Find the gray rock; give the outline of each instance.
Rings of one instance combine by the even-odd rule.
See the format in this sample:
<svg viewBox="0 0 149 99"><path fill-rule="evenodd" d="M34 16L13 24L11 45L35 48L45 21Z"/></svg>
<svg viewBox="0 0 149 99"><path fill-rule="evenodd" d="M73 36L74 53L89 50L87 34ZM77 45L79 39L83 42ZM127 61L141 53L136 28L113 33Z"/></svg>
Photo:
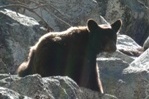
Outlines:
<svg viewBox="0 0 149 99"><path fill-rule="evenodd" d="M117 90L118 84L121 79L123 79L123 75L122 72L124 68L128 67L129 64L119 58L116 58L113 57L109 58L97 58L97 60L99 68L100 77L103 85L103 90L104 88L105 93L107 93L111 94L116 95L115 92Z"/></svg>
<svg viewBox="0 0 149 99"><path fill-rule="evenodd" d="M21 96L20 94L10 89L6 88L0 87L0 99L32 99L30 98L25 96Z"/></svg>
<svg viewBox="0 0 149 99"><path fill-rule="evenodd" d="M114 95L119 99L148 99L149 93L148 94L149 85L148 87L149 80L149 76L148 71L149 61L148 52L149 54L148 49L147 51L143 53L140 57L136 58L130 65L125 61L119 58L102 58L104 57L97 58L97 62L98 62L100 76L103 86L103 88L105 92L106 93Z"/></svg>
<svg viewBox="0 0 149 99"><path fill-rule="evenodd" d="M89 89L83 88L80 89L83 91L83 95L85 96L81 97L81 99L119 99L113 95L107 94L100 95L98 92L95 92Z"/></svg>
<svg viewBox="0 0 149 99"><path fill-rule="evenodd" d="M117 45L118 49L122 49L135 50L143 48L135 42L132 38L126 35L118 35L118 39L117 37L118 41L117 39Z"/></svg>
<svg viewBox="0 0 149 99"><path fill-rule="evenodd" d="M43 18L55 31L59 31L64 30L71 26L81 25L81 24L85 25L88 18L93 18L97 21L99 21L100 17L99 16L99 8L97 3L96 0L60 0L62 1L54 0L44 0L43 4L45 4L49 6L44 6L48 9L46 9L43 7L39 7L39 8L35 10L39 15L43 17ZM24 14L31 16L38 20L40 19L32 13L26 10ZM26 0L29 1L33 1L33 2L29 2L28 5L31 7L35 7L38 5L34 4L34 2L34 0ZM38 3L42 2L42 0L36 0L36 3Z"/></svg>
<svg viewBox="0 0 149 99"><path fill-rule="evenodd" d="M149 90L148 82L149 84L149 73L148 69L149 71L148 65L149 67L149 49L147 50L140 56L133 61L127 68L123 69L122 73L121 71L122 77L122 79L120 79L116 86L117 88L117 90L115 90L115 94L118 98L123 99L148 99L149 97L148 88ZM114 80L110 80L110 82L112 81ZM119 75L118 72L117 75Z"/></svg>
<svg viewBox="0 0 149 99"><path fill-rule="evenodd" d="M56 76L41 78L41 76L36 74L35 75L31 75L21 78L15 75L10 75L2 74L0 75L1 77L0 82L0 86L4 87L5 89L8 88L19 95L33 98L33 99L37 98L38 99L74 99L117 99L116 97L108 94L101 95L97 92L95 92L91 90L85 88L81 88L81 90L78 85L71 79L66 76L64 77ZM12 94L13 99L15 99L15 98ZM1 93L1 89L0 91Z"/></svg>
<svg viewBox="0 0 149 99"><path fill-rule="evenodd" d="M117 50L117 51L113 53L109 53L103 52L98 54L97 59L100 58L98 59L103 58L107 58L114 57L119 59L129 64L130 63L136 58L132 57L131 57Z"/></svg>
<svg viewBox="0 0 149 99"><path fill-rule="evenodd" d="M45 33L45 31L44 31L36 20L30 17L28 17L10 10L6 9L4 10L0 10L0 14L1 18L0 23L0 63L1 67L0 68L3 67L3 69L0 69L0 72L3 73L9 73L7 72L14 73L16 70L17 66L25 60L25 57L27 57L28 49L29 51L29 46L34 44L38 39L39 37Z"/></svg>
<svg viewBox="0 0 149 99"><path fill-rule="evenodd" d="M124 73L140 73L141 72L146 73L144 72L148 73L149 71L149 49L147 50L140 56L132 62L129 66L129 67L124 70Z"/></svg>
<svg viewBox="0 0 149 99"><path fill-rule="evenodd" d="M117 43L117 49L124 53L128 55L135 56L140 56L138 55L142 54L143 50L143 48L139 45L130 37L126 35L118 35L118 36L117 40L118 38Z"/></svg>

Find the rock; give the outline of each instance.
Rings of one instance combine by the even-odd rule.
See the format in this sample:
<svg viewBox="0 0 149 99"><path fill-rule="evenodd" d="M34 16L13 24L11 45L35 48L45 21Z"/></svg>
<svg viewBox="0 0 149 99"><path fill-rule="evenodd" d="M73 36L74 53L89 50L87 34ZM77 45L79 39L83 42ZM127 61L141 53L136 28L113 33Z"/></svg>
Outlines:
<svg viewBox="0 0 149 99"><path fill-rule="evenodd" d="M127 96L127 99L128 99L129 96L129 99L137 99L135 98L142 99L147 99L149 95L148 91L149 87L148 85L149 79L149 66L148 68L149 64L149 49L147 50L140 56L131 63L127 68L123 70L123 73L125 77L125 84L123 84L123 85L120 89L124 96L128 95ZM129 94L128 92L129 90ZM125 90L122 90L123 89Z"/></svg>
<svg viewBox="0 0 149 99"><path fill-rule="evenodd" d="M0 80L0 87L2 82L4 83L5 81L5 86L3 83L3 87L6 87L17 92L22 95L29 96L29 97L41 99L41 98L46 99L70 99L68 98L75 99L79 97L78 95L77 97L77 91L75 90L79 89L79 88L74 81L67 77L52 77L42 78L40 77L42 76L34 74L36 75L30 75L23 78L17 77L19 76L11 75L10 77L4 78Z"/></svg>
<svg viewBox="0 0 149 99"><path fill-rule="evenodd" d="M98 54L97 59L100 58L98 59L103 58L107 58L114 57L119 59L129 64L130 63L136 58L132 57L131 57L117 50L117 51L113 53L109 53L103 52Z"/></svg>
<svg viewBox="0 0 149 99"><path fill-rule="evenodd" d="M24 96L23 96L16 92L7 88L0 87L0 99L31 99L31 98Z"/></svg>
<svg viewBox="0 0 149 99"><path fill-rule="evenodd" d="M127 25L125 29L126 29L125 33L126 33L132 37L133 37L134 40L138 43L142 45L148 34L148 24L149 22L148 17L149 13L148 15L148 8L149 10L148 5L149 1L143 0L139 1L141 0L122 0L122 2L126 7L124 8L128 10L126 12L125 10L125 15L126 21L124 21L126 25Z"/></svg>
<svg viewBox="0 0 149 99"><path fill-rule="evenodd" d="M107 94L100 95L98 92L95 92L85 88L81 88L82 92L83 90L83 95L86 97L81 97L81 99L119 99L113 95Z"/></svg>
<svg viewBox="0 0 149 99"><path fill-rule="evenodd" d="M23 96L30 97L34 99L36 98L39 99L75 99L117 99L115 96L107 94L101 95L97 92L95 92L89 89L83 88L80 89L79 87L73 80L66 76L62 77L58 76L47 77L41 78L41 76L36 74L27 76L22 78L21 78L16 75L1 74L0 77L1 77L0 82L0 86L1 86L6 89L6 88L10 88L7 90L13 90L13 92L17 93L17 96ZM4 92L0 90L0 93ZM16 98L13 96L12 96L12 97Z"/></svg>
<svg viewBox="0 0 149 99"><path fill-rule="evenodd" d="M129 67L124 70L124 73L128 73L126 74L131 73L148 73L149 71L149 49L147 50L140 56L132 62L129 66Z"/></svg>
<svg viewBox="0 0 149 99"><path fill-rule="evenodd" d="M1 67L0 68L3 67L3 69L0 69L1 74L2 73L6 73L10 72L11 73L15 73L17 66L24 61L25 57L27 57L28 51L30 46L34 44L38 39L39 37L45 33L45 31L44 31L36 20L30 17L28 17L10 10L6 9L4 10L0 10L0 14L1 18L0 23L0 63Z"/></svg>
<svg viewBox="0 0 149 99"><path fill-rule="evenodd" d="M103 90L104 88L105 93L111 94L115 96L119 99L147 99L148 95L149 95L148 92L149 86L148 88L149 77L148 70L149 63L148 52L144 52L140 57L135 59L130 65L125 61L124 61L119 58L102 58L97 58L97 60L99 68L100 77L103 85ZM148 49L147 51L149 51ZM144 54L146 53L146 55Z"/></svg>
<svg viewBox="0 0 149 99"><path fill-rule="evenodd" d="M96 1L94 0L68 0L60 0L62 1L54 0L45 0L43 3L42 0L36 0L36 4L35 5L34 0L26 0L29 1L27 5L32 8L37 7L38 2L39 3L45 4L49 6L42 7L38 7L38 9L35 9L36 13L37 13L44 18L43 19L56 31L60 31L65 30L69 27L72 26L82 25L81 24L85 25L88 18L93 18L98 22L100 18L99 15L98 5ZM38 20L41 20L38 17L26 10L24 14L31 16ZM23 12L21 9L20 13Z"/></svg>
<svg viewBox="0 0 149 99"><path fill-rule="evenodd" d="M143 48L139 45L130 37L126 35L118 35L118 36L117 40L118 38L117 43L117 49L125 54L132 56L140 56L138 55L142 54L143 50Z"/></svg>
<svg viewBox="0 0 149 99"><path fill-rule="evenodd" d="M9 71L6 65L2 60L4 59L0 58L0 73L9 73ZM0 55L0 56L4 56L2 55ZM1 53L1 52L0 51L0 53ZM3 53L3 52L2 51L2 53Z"/></svg>
<svg viewBox="0 0 149 99"><path fill-rule="evenodd" d="M122 72L124 68L128 67L129 64L119 58L115 58L113 57L111 58L97 58L97 60L99 68L100 77L103 85L103 90L104 88L105 93L116 95L118 95L114 93L116 92L115 91L117 90L118 85L117 85L119 81L123 78L123 76Z"/></svg>

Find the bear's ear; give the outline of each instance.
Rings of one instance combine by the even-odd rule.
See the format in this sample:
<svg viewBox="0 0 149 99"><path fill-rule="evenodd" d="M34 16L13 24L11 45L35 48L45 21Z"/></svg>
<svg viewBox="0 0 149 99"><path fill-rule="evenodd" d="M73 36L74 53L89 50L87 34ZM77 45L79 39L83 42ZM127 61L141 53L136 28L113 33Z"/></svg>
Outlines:
<svg viewBox="0 0 149 99"><path fill-rule="evenodd" d="M94 31L99 28L98 25L94 20L90 19L87 21L87 24L89 31Z"/></svg>
<svg viewBox="0 0 149 99"><path fill-rule="evenodd" d="M111 25L112 29L117 33L120 29L122 24L122 20L118 19L120 20L118 20L112 24Z"/></svg>

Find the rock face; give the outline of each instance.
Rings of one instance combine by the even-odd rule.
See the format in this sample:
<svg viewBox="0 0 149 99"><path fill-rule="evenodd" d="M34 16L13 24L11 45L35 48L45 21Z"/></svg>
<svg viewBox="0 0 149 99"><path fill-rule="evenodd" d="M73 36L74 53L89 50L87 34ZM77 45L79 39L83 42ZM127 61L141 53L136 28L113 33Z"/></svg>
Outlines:
<svg viewBox="0 0 149 99"><path fill-rule="evenodd" d="M0 69L1 74L2 73L6 73L10 72L13 73L15 72L17 67L27 56L28 50L30 46L31 45L35 43L35 41L37 41L39 37L45 33L45 31L39 28L41 27L38 22L34 19L30 17L25 16L10 10L4 9L6 10L1 10L0 13L1 18L0 23L0 62L1 66L0 68L3 67L3 69Z"/></svg>

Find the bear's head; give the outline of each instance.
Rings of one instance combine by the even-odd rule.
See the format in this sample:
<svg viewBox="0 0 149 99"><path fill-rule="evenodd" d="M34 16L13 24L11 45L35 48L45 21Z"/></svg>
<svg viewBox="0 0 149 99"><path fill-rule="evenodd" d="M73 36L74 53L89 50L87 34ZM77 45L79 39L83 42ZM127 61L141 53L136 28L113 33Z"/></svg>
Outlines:
<svg viewBox="0 0 149 99"><path fill-rule="evenodd" d="M117 37L117 33L120 29L122 24L122 21L120 20L118 20L112 24L106 24L98 25L94 20L90 19L89 21L88 19L87 26L88 30L90 33L90 46L92 49L93 50L97 53L104 51L107 52L112 52L116 51L116 45Z"/></svg>

